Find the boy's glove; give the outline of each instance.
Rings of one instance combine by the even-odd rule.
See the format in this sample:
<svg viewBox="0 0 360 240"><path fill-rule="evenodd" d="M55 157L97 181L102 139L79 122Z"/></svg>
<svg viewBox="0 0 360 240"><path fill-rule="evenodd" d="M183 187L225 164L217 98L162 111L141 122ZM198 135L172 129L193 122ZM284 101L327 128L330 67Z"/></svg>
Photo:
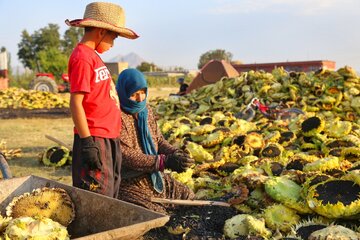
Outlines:
<svg viewBox="0 0 360 240"><path fill-rule="evenodd" d="M168 168L177 172L179 172L179 173L184 171L192 165L193 165L195 161L191 158L190 159L189 155L184 152L180 150L176 150L175 152L166 156L164 164L165 164L165 168Z"/></svg>
<svg viewBox="0 0 360 240"><path fill-rule="evenodd" d="M102 165L100 157L100 150L98 146L95 143L91 135L90 137L82 138L80 139L81 145L81 157L84 162L88 165L90 170L101 169Z"/></svg>

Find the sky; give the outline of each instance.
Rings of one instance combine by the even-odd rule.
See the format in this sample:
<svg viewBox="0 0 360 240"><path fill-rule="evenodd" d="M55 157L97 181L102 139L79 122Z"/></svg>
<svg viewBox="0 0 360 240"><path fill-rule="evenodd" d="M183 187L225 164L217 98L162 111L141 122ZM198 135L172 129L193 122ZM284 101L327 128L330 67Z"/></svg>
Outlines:
<svg viewBox="0 0 360 240"><path fill-rule="evenodd" d="M323 60L331 60L336 62L336 69L348 65L360 72L360 0L177 0L106 0L118 4L125 10L126 18L126 27L136 32L140 37L135 40L120 38L116 40L113 49L101 55L104 61L108 60L120 54L124 55L134 52L147 61L164 68L177 66L191 70L196 69L201 55L210 50L223 49L233 54L233 60L239 60L245 63L258 63L292 61ZM26 30L31 34L51 23L59 24L61 36L68 27L63 21L82 18L86 5L94 1L82 0L0 0L0 47L4 46L11 53L11 61L13 68L22 65L17 58L18 44L21 40L21 31Z"/></svg>

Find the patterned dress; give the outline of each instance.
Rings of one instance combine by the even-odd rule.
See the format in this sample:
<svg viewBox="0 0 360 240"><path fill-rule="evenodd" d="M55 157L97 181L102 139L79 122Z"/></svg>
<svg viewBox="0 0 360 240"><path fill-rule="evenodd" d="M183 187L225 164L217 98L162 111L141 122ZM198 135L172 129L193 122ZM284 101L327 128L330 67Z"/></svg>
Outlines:
<svg viewBox="0 0 360 240"><path fill-rule="evenodd" d="M170 207L168 204L154 203L150 201L151 197L174 199L194 199L194 193L185 185L175 180L167 173L161 173L164 180L164 188L162 193L158 193L154 189L150 178L150 174L155 171L158 171L159 165L157 158L152 155L147 155L143 153L137 128L136 116L122 112L122 128L120 136L121 147L123 160L122 165L122 177L118 199L133 203L158 212L165 213L167 208ZM173 153L176 149L165 140L158 127L152 111L151 107L147 105L148 111L148 125L155 147L159 154L163 154L167 155Z"/></svg>

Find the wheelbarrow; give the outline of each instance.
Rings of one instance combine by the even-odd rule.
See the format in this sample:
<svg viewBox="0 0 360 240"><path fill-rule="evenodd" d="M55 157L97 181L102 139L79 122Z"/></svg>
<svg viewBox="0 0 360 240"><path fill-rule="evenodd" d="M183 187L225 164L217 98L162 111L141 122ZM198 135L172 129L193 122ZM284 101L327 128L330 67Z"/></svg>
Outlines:
<svg viewBox="0 0 360 240"><path fill-rule="evenodd" d="M133 240L139 238L151 229L163 226L169 221L169 216L155 212L139 206L95 193L67 185L51 180L35 176L5 179L0 182L0 212L4 217L6 207L14 197L18 196L26 192L31 192L33 189L45 187L56 187L63 188L69 194L75 205L75 219L67 228L72 239L85 240L106 240L110 239Z"/></svg>

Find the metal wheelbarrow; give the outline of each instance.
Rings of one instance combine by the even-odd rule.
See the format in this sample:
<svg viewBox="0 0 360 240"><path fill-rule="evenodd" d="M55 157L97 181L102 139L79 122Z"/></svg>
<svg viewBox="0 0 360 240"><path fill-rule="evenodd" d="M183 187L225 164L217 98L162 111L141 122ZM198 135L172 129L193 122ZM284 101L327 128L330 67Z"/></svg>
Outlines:
<svg viewBox="0 0 360 240"><path fill-rule="evenodd" d="M76 214L75 219L67 228L72 239L85 240L108 240L112 239L131 240L138 239L151 229L163 226L169 221L169 216L155 212L139 206L95 193L67 185L54 181L35 176L5 179L0 181L0 212L5 217L5 208L13 198L27 192L31 192L33 189L45 187L57 187L62 188L67 191L75 205L75 210Z"/></svg>

